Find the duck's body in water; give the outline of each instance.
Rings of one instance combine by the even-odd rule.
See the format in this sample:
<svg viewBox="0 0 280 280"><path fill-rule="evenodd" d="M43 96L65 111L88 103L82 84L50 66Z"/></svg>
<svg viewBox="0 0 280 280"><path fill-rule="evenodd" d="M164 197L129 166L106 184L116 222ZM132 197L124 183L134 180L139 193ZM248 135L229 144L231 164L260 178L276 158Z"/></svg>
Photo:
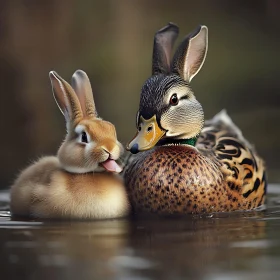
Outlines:
<svg viewBox="0 0 280 280"><path fill-rule="evenodd" d="M185 38L177 50L171 62L170 55L173 44L178 34L178 28L174 24L170 24L164 28L158 31L155 36L153 62L153 76L147 80L142 89L139 110L137 114L137 124L138 132L136 136L128 145L128 149L133 153L140 153L132 157L126 169L125 175L125 181L133 207L136 212L152 212L168 214L177 213L205 213L223 211L246 210L255 208L264 204L265 200L266 186L265 169L263 161L224 111L218 114L211 120L204 123L204 116L202 107L196 99L192 90L189 85L190 81L199 71L206 57L208 41L207 30L206 26L201 26L194 32Z"/></svg>

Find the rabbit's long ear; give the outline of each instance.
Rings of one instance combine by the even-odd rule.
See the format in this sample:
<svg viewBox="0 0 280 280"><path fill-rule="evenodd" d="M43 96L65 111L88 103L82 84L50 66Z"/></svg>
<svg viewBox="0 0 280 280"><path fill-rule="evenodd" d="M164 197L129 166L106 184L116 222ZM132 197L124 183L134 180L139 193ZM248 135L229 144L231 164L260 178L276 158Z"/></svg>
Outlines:
<svg viewBox="0 0 280 280"><path fill-rule="evenodd" d="M89 78L85 72L81 70L77 70L73 75L72 77L72 81L71 83L79 99L82 110L85 116L93 117L97 117L97 113L93 97L92 89Z"/></svg>
<svg viewBox="0 0 280 280"><path fill-rule="evenodd" d="M63 114L64 115L67 122L72 122L79 121L83 116L83 115L79 101L72 87L54 71L50 71L49 76L51 81L53 92L54 97L57 104Z"/></svg>
<svg viewBox="0 0 280 280"><path fill-rule="evenodd" d="M169 24L158 31L156 33L154 39L153 55L152 66L152 73L153 75L160 74L167 74L170 72L171 54L174 43L177 37L178 37L179 29L175 24L171 23L169 23Z"/></svg>
<svg viewBox="0 0 280 280"><path fill-rule="evenodd" d="M198 73L202 66L206 57L208 46L208 30L206 26L199 26L196 30L187 36L179 46L174 56L172 64L172 72L177 74L181 76L181 78L188 82L190 82L194 76Z"/></svg>

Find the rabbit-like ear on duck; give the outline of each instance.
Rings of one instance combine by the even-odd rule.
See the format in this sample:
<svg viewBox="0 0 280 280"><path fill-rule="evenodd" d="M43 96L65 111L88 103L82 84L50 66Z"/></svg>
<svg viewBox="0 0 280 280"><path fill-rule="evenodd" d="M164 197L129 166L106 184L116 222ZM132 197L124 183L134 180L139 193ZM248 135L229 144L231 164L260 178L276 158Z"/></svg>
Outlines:
<svg viewBox="0 0 280 280"><path fill-rule="evenodd" d="M174 74L178 74L182 79L189 83L190 83L192 79L200 70L205 60L207 54L208 46L208 28L203 25L202 26L198 26L198 28L187 36L185 38L179 46L174 56L171 68L171 70Z"/></svg>
<svg viewBox="0 0 280 280"><path fill-rule="evenodd" d="M168 25L164 27L157 31L154 37L153 55L152 62L152 75L162 74L166 74L170 73L171 56L174 43L178 36L179 32L179 28L173 23L169 23Z"/></svg>

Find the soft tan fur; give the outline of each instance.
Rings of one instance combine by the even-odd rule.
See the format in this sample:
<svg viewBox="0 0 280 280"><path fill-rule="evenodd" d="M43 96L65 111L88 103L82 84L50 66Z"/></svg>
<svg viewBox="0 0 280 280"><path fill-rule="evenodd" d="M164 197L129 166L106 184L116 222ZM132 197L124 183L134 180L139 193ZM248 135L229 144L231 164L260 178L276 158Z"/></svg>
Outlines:
<svg viewBox="0 0 280 280"><path fill-rule="evenodd" d="M107 172L95 173L77 174L69 173L61 169L58 159L55 157L44 157L34 164L24 170L11 188L11 210L13 214L25 216L31 216L43 218L83 218L100 219L121 217L129 214L129 204L122 179L117 175Z"/></svg>
<svg viewBox="0 0 280 280"><path fill-rule="evenodd" d="M106 171L103 164L118 159L123 151L122 145L118 142L114 125L99 118L96 111L89 80L85 72L79 70L74 73L72 81L72 87L54 72L50 74L55 99L66 120L68 133L58 152L58 157L44 157L24 170L19 176L11 188L11 201L10 206L13 215L28 216L43 218L54 218L101 219L122 217L129 214L130 206L125 188L122 179L115 173ZM83 133L88 137L86 142L82 140ZM108 170L117 172L121 171L113 168Z"/></svg>

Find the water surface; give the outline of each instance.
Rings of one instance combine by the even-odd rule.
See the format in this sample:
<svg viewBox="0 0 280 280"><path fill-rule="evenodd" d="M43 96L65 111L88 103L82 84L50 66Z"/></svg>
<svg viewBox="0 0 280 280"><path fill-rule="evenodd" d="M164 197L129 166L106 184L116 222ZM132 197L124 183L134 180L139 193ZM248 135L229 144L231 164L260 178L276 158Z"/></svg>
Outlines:
<svg viewBox="0 0 280 280"><path fill-rule="evenodd" d="M8 193L0 193L0 271L1 279L76 279L133 279L137 280L152 279L244 279L278 279L280 274L280 186L270 185L268 204L266 211L256 211L237 213L228 213L199 216L164 218L127 219L100 221L66 221L12 220L8 208Z"/></svg>

